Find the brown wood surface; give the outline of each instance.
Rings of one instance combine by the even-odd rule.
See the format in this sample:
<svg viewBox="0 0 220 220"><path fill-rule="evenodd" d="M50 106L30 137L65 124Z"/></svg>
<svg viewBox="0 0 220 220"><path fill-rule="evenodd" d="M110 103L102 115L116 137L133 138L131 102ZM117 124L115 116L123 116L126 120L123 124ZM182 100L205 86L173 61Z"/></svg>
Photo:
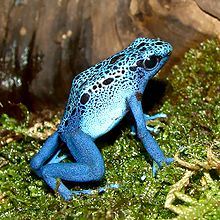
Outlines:
<svg viewBox="0 0 220 220"><path fill-rule="evenodd" d="M167 67L176 62L188 48L197 46L199 42L208 37L215 36L220 36L220 23L218 16L220 9L215 7L216 1L210 0L206 9L203 1L195 0L130 0L126 1L122 0L28 0L1 0L0 5L0 94L1 98L0 102L4 105L10 100L12 102L22 102L33 110L63 105L68 94L73 76L93 64L104 58L113 54L127 46L134 39L139 36L150 37L158 37L168 41L174 46L174 52L170 63ZM168 73L166 71L164 78Z"/></svg>

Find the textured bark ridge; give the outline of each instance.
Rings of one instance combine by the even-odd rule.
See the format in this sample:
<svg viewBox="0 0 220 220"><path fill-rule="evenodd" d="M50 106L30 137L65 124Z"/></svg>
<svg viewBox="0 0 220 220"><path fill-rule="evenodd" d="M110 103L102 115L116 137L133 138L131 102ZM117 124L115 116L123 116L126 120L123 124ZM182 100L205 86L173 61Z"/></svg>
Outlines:
<svg viewBox="0 0 220 220"><path fill-rule="evenodd" d="M146 1L140 0L128 0L130 1L116 0L111 1L103 0L87 0L83 1L67 0L56 0L52 1L34 0L1 0L0 6L0 87L1 103L4 104L9 100L13 102L22 102L34 109L40 109L45 108L45 105L56 106L59 104L63 105L68 94L73 76L84 69L100 60L109 56L122 49L138 36L153 37L158 37L168 41L174 46L175 50L172 57L173 62L177 61L179 56L190 47L197 45L197 43L209 36L216 36L220 37L220 9L218 0L203 1L201 0L182 0L178 1L174 0L150 0Z"/></svg>

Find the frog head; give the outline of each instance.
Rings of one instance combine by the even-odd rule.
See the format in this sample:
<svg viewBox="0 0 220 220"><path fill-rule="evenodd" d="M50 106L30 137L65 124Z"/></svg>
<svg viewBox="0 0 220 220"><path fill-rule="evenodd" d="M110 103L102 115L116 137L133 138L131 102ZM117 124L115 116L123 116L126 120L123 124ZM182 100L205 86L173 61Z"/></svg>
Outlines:
<svg viewBox="0 0 220 220"><path fill-rule="evenodd" d="M157 39L142 38L138 38L132 43L131 43L127 49L133 56L134 58L132 61L130 68L131 71L140 71L145 75L145 79L149 80L151 78L158 72L167 61L172 51L172 46L168 43L164 41Z"/></svg>

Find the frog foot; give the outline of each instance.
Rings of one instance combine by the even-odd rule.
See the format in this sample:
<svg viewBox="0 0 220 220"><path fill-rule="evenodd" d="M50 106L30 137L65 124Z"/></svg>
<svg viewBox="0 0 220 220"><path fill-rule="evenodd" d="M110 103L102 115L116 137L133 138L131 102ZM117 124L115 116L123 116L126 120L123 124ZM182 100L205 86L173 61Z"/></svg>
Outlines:
<svg viewBox="0 0 220 220"><path fill-rule="evenodd" d="M77 196L82 195L87 195L85 194L90 195L91 195L93 190L89 189L87 190L78 190L70 191L73 193L71 194Z"/></svg>
<svg viewBox="0 0 220 220"><path fill-rule="evenodd" d="M103 193L104 192L108 189L117 189L121 186L118 184L112 184L102 187L101 186L98 190L99 193Z"/></svg>
<svg viewBox="0 0 220 220"><path fill-rule="evenodd" d="M67 158L67 154L66 156L65 154L60 157L58 156L61 151L62 150L58 150L57 152L48 163L49 164L59 163L60 162Z"/></svg>
<svg viewBox="0 0 220 220"><path fill-rule="evenodd" d="M93 190L91 189L85 190L71 191L72 193L72 195L77 195L75 196L82 195L86 195L84 194L91 195L94 191L95 193L95 191L99 193L103 193L108 189L118 189L120 185L118 184L112 184L102 187L98 188L97 190Z"/></svg>
<svg viewBox="0 0 220 220"><path fill-rule="evenodd" d="M165 160L160 162L159 165L157 162L153 161L152 172L153 177L156 177L158 170L158 166L160 170L163 166L163 164L167 164L168 165L172 163L173 161L174 163L174 158L165 158Z"/></svg>
<svg viewBox="0 0 220 220"><path fill-rule="evenodd" d="M146 121L153 120L159 118L167 118L167 115L164 113L158 113L156 114L151 116L146 114L144 114L144 118L146 123L148 122ZM153 127L146 125L147 130L156 134L158 134L160 130L158 129L160 128L154 127ZM131 129L131 133L132 135L136 135L135 125L134 127L132 124Z"/></svg>
<svg viewBox="0 0 220 220"><path fill-rule="evenodd" d="M164 113L158 113L156 114L151 116L146 114L144 114L144 118L146 122L150 120L153 120L159 118L165 118L168 116ZM159 133L159 129L157 127L153 127L146 125L146 127L149 131L154 133L157 134Z"/></svg>

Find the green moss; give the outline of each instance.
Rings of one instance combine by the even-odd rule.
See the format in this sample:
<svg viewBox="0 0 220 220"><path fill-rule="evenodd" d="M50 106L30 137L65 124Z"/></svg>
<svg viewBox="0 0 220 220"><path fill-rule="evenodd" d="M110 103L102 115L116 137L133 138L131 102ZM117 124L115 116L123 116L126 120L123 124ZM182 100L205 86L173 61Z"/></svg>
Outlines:
<svg viewBox="0 0 220 220"><path fill-rule="evenodd" d="M207 157L207 149L211 147L218 157L220 157L220 45L219 41L210 40L202 44L199 49L192 49L186 54L182 63L180 66L176 66L172 69L172 73L168 79L171 91L167 97L161 111L165 112L169 114L169 119L164 133L160 133L160 142L170 144L172 153L174 149L178 150L182 159L195 164L195 159L199 160L201 165L202 161L211 162ZM213 173L207 167L201 167L200 172L195 172L189 180L190 186L186 187L182 187L182 193L178 192L176 197L180 200L175 201L175 206L170 210L178 210L177 207L182 207L181 212L175 211L178 215L177 219L220 219L220 186L219 179L220 171L220 161L218 165L212 168ZM202 184L203 180L207 175L211 175L212 183ZM187 198L193 201L187 203Z"/></svg>
<svg viewBox="0 0 220 220"><path fill-rule="evenodd" d="M53 193L44 182L32 173L29 166L29 161L43 143L40 139L47 129L47 124L32 135L26 123L20 123L6 115L2 115L0 119L0 133L5 136L1 141L0 166L0 219L115 219L169 219L180 216L163 207L172 185L180 181L187 168L180 168L177 163L160 170L156 179L151 176L151 163L149 157L136 137L132 136L128 128L123 130L119 129L118 137L110 147L107 141L99 141L106 166L106 175L99 185L85 185L80 188L94 188L94 194L90 196L78 196L69 202L65 202L59 195ZM174 67L167 81L169 88L164 99L163 106L158 110L168 114L168 118L162 122L153 122L164 129L155 137L166 155L174 155L179 151L181 158L193 163L194 160L207 161L207 146L211 146L214 152L219 153L220 125L220 42L213 40L202 43L199 49L191 49L185 56L181 65ZM203 217L205 219L220 219L219 212L219 189L219 172L211 175L215 184L211 186L201 187L201 180L203 173L202 169L191 178L191 184L188 189L182 188L185 194L198 202L204 202L204 198L211 195L212 201L208 203L210 207ZM95 189L100 186L104 186L112 183L120 183L120 189L108 189L106 193L99 194ZM186 204L181 200L181 193L174 205ZM193 202L187 206L193 208Z"/></svg>
<svg viewBox="0 0 220 220"><path fill-rule="evenodd" d="M163 138L166 132L169 137L169 142L176 146L176 148L181 150L182 153L185 153L187 158L203 158L206 154L206 147L211 145L213 143L218 142L220 135L220 104L219 106L220 98L220 46L218 41L211 40L213 41L208 41L202 44L199 49L191 49L185 56L181 66L175 66L172 71L168 80L171 85L172 91L167 98L161 110L169 114L169 120L168 127L162 136Z"/></svg>

